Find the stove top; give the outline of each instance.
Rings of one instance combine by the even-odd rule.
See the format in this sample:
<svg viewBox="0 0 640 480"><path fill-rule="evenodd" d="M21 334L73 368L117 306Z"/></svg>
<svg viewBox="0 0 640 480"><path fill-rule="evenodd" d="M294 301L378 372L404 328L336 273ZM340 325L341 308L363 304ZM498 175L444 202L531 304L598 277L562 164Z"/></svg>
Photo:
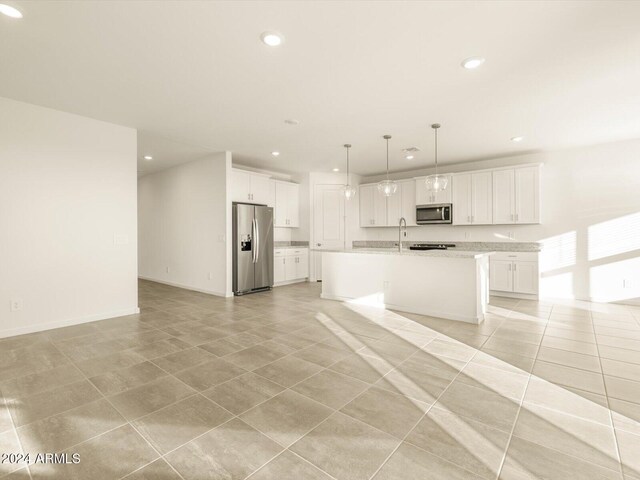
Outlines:
<svg viewBox="0 0 640 480"><path fill-rule="evenodd" d="M451 247L455 247L457 245L453 244L414 244L409 247L410 250L445 250Z"/></svg>

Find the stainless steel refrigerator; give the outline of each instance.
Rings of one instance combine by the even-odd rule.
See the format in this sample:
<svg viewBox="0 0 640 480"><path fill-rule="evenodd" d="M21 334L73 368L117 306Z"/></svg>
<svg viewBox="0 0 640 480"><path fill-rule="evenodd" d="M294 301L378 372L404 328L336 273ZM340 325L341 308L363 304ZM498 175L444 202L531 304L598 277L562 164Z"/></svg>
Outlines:
<svg viewBox="0 0 640 480"><path fill-rule="evenodd" d="M237 203L233 203L233 289L235 296L270 289L273 285L273 256L274 252L273 235L273 208L265 206Z"/></svg>

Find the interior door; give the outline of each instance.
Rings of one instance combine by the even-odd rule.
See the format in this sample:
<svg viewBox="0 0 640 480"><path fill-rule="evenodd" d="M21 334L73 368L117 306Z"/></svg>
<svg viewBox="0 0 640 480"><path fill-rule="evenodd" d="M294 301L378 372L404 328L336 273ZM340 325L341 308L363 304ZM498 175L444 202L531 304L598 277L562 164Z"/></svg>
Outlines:
<svg viewBox="0 0 640 480"><path fill-rule="evenodd" d="M254 242L257 246L257 250L255 256L256 260L255 265L255 273L254 288L263 288L273 285L273 255L274 251L273 242L273 209L269 207L255 206L256 241Z"/></svg>
<svg viewBox="0 0 640 480"><path fill-rule="evenodd" d="M251 205L234 204L233 209L233 227L234 253L233 251L234 264L233 291L236 292L248 291L254 288L254 250L255 246L254 231L254 213L255 207Z"/></svg>
<svg viewBox="0 0 640 480"><path fill-rule="evenodd" d="M340 249L344 248L345 235L344 224L345 220L344 215L345 210L344 199L341 185L326 185L320 184L314 186L314 219L313 242L314 248L329 249Z"/></svg>

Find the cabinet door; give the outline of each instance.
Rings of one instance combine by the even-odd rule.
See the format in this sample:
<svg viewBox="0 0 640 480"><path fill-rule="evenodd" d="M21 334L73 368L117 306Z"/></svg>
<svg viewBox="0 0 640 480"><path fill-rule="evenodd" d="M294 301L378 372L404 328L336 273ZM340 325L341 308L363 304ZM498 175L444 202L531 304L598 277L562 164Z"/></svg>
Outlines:
<svg viewBox="0 0 640 480"><path fill-rule="evenodd" d="M515 197L515 189L514 170L499 170L493 172L493 224L510 224L515 222L515 207L514 203Z"/></svg>
<svg viewBox="0 0 640 480"><path fill-rule="evenodd" d="M275 201L274 222L274 226L279 227L286 227L287 223L286 221L288 213L288 192L286 184L279 182L275 182Z"/></svg>
<svg viewBox="0 0 640 480"><path fill-rule="evenodd" d="M410 180L408 181L402 182L401 199L401 216L405 218L408 226L412 225L416 225L416 180Z"/></svg>
<svg viewBox="0 0 640 480"><path fill-rule="evenodd" d="M270 188L269 183L269 177L262 175L250 174L250 185L251 201L254 203L265 204L265 205L269 203Z"/></svg>
<svg viewBox="0 0 640 480"><path fill-rule="evenodd" d="M376 187L375 185L361 185L359 190L360 224L361 227L370 227L374 225L374 215L373 194Z"/></svg>
<svg viewBox="0 0 640 480"><path fill-rule="evenodd" d="M232 169L231 176L231 199L235 202L250 202L250 181L251 177L250 173L244 171Z"/></svg>
<svg viewBox="0 0 640 480"><path fill-rule="evenodd" d="M296 279L302 279L309 277L309 269L308 254L302 254L297 256L296 273Z"/></svg>
<svg viewBox="0 0 640 480"><path fill-rule="evenodd" d="M439 204L444 203L452 203L452 196L451 192L452 176L447 175L448 182L446 190L441 190L433 194L433 198L434 202Z"/></svg>
<svg viewBox="0 0 640 480"><path fill-rule="evenodd" d="M490 263L490 290L513 292L513 276L512 267L513 261L493 260Z"/></svg>
<svg viewBox="0 0 640 480"><path fill-rule="evenodd" d="M284 256L285 262L285 280L290 281L288 280L293 280L297 278L297 267L296 258L298 257L292 256Z"/></svg>
<svg viewBox="0 0 640 480"><path fill-rule="evenodd" d="M284 282L286 278L285 269L285 263L286 257L274 257L274 283Z"/></svg>
<svg viewBox="0 0 640 480"><path fill-rule="evenodd" d="M287 219L289 220L288 225L290 227L299 227L299 186L296 184L288 184L288 214Z"/></svg>
<svg viewBox="0 0 640 480"><path fill-rule="evenodd" d="M373 217L375 226L387 226L387 198L379 192L376 184L373 187ZM398 195L397 191L394 195Z"/></svg>
<svg viewBox="0 0 640 480"><path fill-rule="evenodd" d="M525 224L540 223L540 198L539 179L540 167L527 167L515 169L515 223Z"/></svg>
<svg viewBox="0 0 640 480"><path fill-rule="evenodd" d="M391 196L386 198L386 225L391 226L398 226L400 219L402 215L401 208L402 210L402 195L403 183L398 181L398 188L395 194Z"/></svg>
<svg viewBox="0 0 640 480"><path fill-rule="evenodd" d="M467 225L471 224L471 217L472 213L471 206L471 174L454 175L452 184L453 202L453 223L457 225Z"/></svg>
<svg viewBox="0 0 640 480"><path fill-rule="evenodd" d="M425 183L425 177L420 177L415 179L415 199L416 205L423 205L432 203L431 199L433 195L427 189Z"/></svg>
<svg viewBox="0 0 640 480"><path fill-rule="evenodd" d="M515 292L529 294L538 294L538 262L525 262L517 261L513 263L513 291Z"/></svg>
<svg viewBox="0 0 640 480"><path fill-rule="evenodd" d="M472 224L492 224L492 172L482 172L471 174L472 188L472 205L471 220Z"/></svg>

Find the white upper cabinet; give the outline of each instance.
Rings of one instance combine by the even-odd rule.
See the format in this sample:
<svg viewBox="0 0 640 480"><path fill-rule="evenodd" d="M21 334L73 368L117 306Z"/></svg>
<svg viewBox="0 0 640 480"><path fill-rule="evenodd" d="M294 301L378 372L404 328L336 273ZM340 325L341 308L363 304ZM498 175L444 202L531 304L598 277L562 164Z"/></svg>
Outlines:
<svg viewBox="0 0 640 480"><path fill-rule="evenodd" d="M270 204L270 181L268 175L259 174L242 170L232 169L231 176L231 199L235 202L244 202L260 204Z"/></svg>
<svg viewBox="0 0 640 480"><path fill-rule="evenodd" d="M461 174L453 176L453 223L457 225L467 225L492 224L492 178L490 170L489 172L482 172Z"/></svg>
<svg viewBox="0 0 640 480"><path fill-rule="evenodd" d="M415 179L415 186L416 198L415 196L416 205L435 204L441 204L452 203L452 175L445 175L448 179L448 185L446 189L438 192L434 192L428 191L425 182L425 177L419 177Z"/></svg>
<svg viewBox="0 0 640 480"><path fill-rule="evenodd" d="M416 220L416 181L412 179L405 181L399 182L399 187L401 190L401 216L405 218L408 227L417 225Z"/></svg>
<svg viewBox="0 0 640 480"><path fill-rule="evenodd" d="M515 169L515 222L521 224L527 224L540 223L540 167L538 166L519 168Z"/></svg>
<svg viewBox="0 0 640 480"><path fill-rule="evenodd" d="M517 168L493 171L493 224L527 224L540 223L540 166L529 166Z"/></svg>
<svg viewBox="0 0 640 480"><path fill-rule="evenodd" d="M359 201L360 227L370 227L375 225L374 213L373 196L376 185L360 185L358 197Z"/></svg>
<svg viewBox="0 0 640 480"><path fill-rule="evenodd" d="M493 222L492 217L492 172L480 172L471 174L472 188L472 211L471 224L490 224Z"/></svg>
<svg viewBox="0 0 640 480"><path fill-rule="evenodd" d="M274 221L274 226L279 227L299 227L299 185L289 182L275 181L275 198Z"/></svg>
<svg viewBox="0 0 640 480"><path fill-rule="evenodd" d="M499 170L493 172L493 219L495 224L507 224L515 222L515 180L514 170L509 169L507 170Z"/></svg>
<svg viewBox="0 0 640 480"><path fill-rule="evenodd" d="M408 225L416 225L415 183L414 180L397 181L398 188L395 194L388 197L383 196L378 190L376 184L360 185L359 190L360 214L360 227L375 227L398 226L400 218L404 217Z"/></svg>

